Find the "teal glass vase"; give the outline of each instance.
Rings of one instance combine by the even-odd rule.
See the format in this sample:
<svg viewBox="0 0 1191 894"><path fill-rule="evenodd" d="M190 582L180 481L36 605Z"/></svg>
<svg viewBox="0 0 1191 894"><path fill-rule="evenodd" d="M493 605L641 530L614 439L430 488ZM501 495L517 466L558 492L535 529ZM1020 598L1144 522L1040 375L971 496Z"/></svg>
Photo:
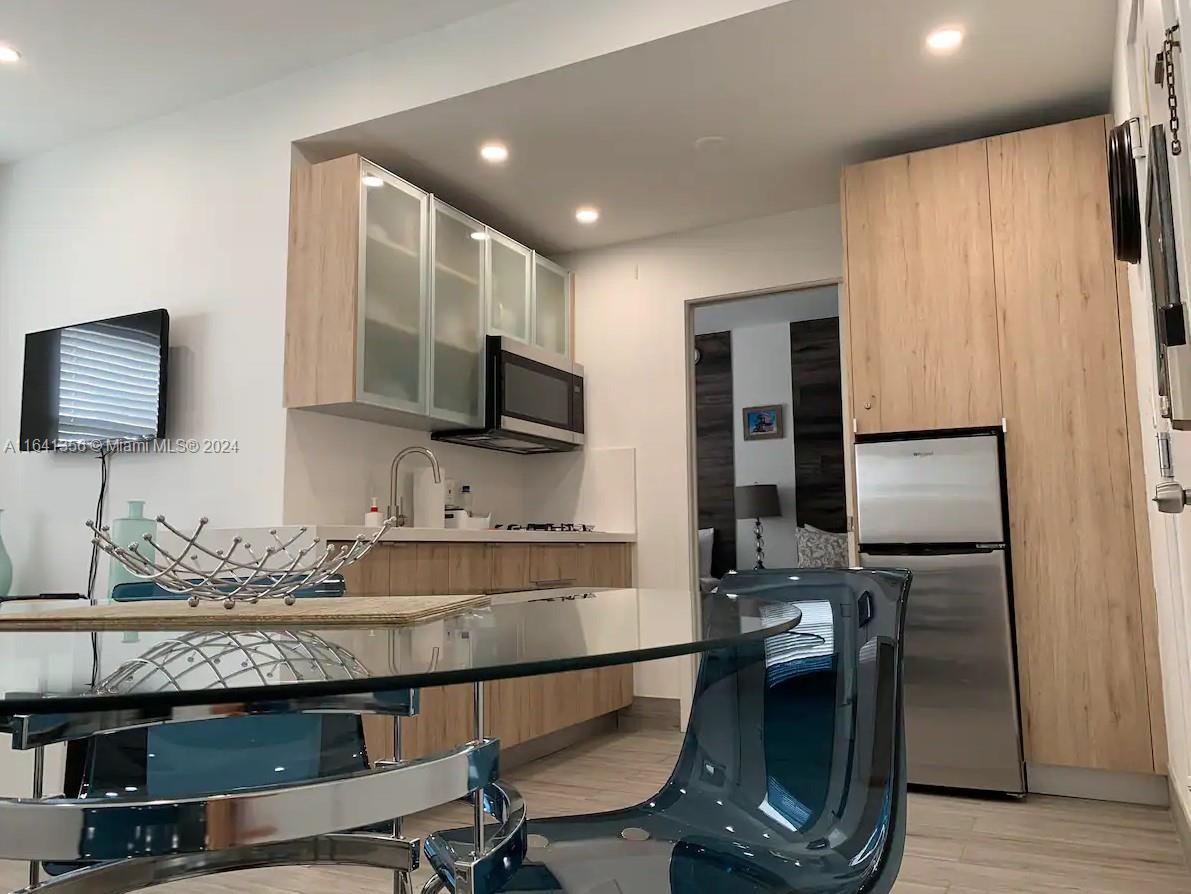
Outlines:
<svg viewBox="0 0 1191 894"><path fill-rule="evenodd" d="M135 543L140 554L151 562L155 556L155 551L144 539L146 534L155 536L157 524L154 519L146 518L144 514L145 501L131 500L128 504L127 517L114 520L111 526L111 538L119 547L128 548ZM110 601L117 585L139 581L123 564L113 558L110 563L107 594Z"/></svg>
<svg viewBox="0 0 1191 894"><path fill-rule="evenodd" d="M0 598L7 596L11 588L13 576L13 566L9 555L5 547L2 534L2 530L0 530ZM0 518L2 518L3 510L0 510Z"/></svg>

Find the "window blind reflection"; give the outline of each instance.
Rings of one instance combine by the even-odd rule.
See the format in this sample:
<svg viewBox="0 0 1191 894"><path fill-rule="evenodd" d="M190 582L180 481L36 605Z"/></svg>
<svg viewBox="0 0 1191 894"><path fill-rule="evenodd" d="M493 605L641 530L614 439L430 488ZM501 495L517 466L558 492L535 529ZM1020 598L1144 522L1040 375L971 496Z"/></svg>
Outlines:
<svg viewBox="0 0 1191 894"><path fill-rule="evenodd" d="M830 668L834 654L834 622L832 604L825 600L808 601L766 605L761 608L760 615L764 626L771 626L791 619L801 612L802 620L792 632L767 639L765 643L767 678L770 684L799 675Z"/></svg>
<svg viewBox="0 0 1191 894"><path fill-rule="evenodd" d="M150 439L157 435L161 350L159 335L116 324L101 322L64 329L61 334L58 403L59 415L58 438L62 441L108 441Z"/></svg>

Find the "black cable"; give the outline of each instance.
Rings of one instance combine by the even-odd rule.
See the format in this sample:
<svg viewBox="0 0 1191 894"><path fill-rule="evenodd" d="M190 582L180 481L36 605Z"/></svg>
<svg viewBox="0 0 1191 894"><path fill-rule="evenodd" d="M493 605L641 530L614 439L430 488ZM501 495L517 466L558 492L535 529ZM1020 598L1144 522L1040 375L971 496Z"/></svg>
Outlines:
<svg viewBox="0 0 1191 894"><path fill-rule="evenodd" d="M109 462L110 452L101 446L99 456L101 467L101 477L94 519L95 527L101 530L104 524L104 511L109 475ZM86 595L91 605L97 604L94 592L98 574L100 550L98 544L93 542Z"/></svg>
<svg viewBox="0 0 1191 894"><path fill-rule="evenodd" d="M111 451L105 447L100 447L99 458L101 466L101 477L94 519L95 528L102 530L104 523L104 511L108 486ZM86 594L89 605L96 605L95 588L98 574L100 550L97 542L93 541ZM92 688L96 685L99 667L98 633L92 632L90 636L93 662L92 667L91 682Z"/></svg>

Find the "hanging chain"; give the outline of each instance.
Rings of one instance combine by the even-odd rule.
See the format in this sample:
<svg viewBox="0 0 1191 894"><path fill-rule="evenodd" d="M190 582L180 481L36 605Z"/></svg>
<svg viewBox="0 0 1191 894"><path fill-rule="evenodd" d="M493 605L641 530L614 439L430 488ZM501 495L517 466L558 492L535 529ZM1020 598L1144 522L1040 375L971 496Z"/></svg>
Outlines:
<svg viewBox="0 0 1191 894"><path fill-rule="evenodd" d="M1181 124L1179 115L1174 58L1174 49L1181 46L1181 42L1174 37L1180 26L1177 24L1166 30L1163 53L1165 66L1166 84L1168 92L1168 103L1170 114L1171 151L1174 156L1182 154L1182 145L1180 137L1180 128Z"/></svg>

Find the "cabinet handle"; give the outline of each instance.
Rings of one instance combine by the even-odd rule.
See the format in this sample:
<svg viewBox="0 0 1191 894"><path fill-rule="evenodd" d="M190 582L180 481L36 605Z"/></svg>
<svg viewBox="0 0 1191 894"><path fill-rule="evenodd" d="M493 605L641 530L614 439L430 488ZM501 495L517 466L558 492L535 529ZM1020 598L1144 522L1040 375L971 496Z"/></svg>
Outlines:
<svg viewBox="0 0 1191 894"><path fill-rule="evenodd" d="M576 583L576 578L565 578L542 580L530 580L537 588L546 588L567 586Z"/></svg>

